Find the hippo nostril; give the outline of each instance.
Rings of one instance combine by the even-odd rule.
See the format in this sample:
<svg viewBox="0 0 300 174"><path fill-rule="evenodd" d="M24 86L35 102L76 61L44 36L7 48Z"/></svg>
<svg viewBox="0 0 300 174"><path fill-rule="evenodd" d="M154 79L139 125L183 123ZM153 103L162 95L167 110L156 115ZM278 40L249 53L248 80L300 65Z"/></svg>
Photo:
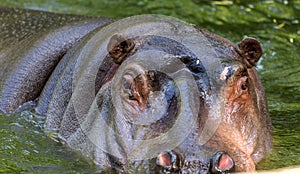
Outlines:
<svg viewBox="0 0 300 174"><path fill-rule="evenodd" d="M221 155L218 166L218 168L223 170L226 169L231 169L233 165L233 161L232 161L231 157L226 154L222 154L224 155Z"/></svg>
<svg viewBox="0 0 300 174"><path fill-rule="evenodd" d="M212 159L212 169L211 167L212 173L217 173L222 172L220 173L227 172L231 171L234 167L234 162L233 160L227 153L223 152L218 152Z"/></svg>
<svg viewBox="0 0 300 174"><path fill-rule="evenodd" d="M162 154L161 152L157 158L157 164L161 166L163 166L170 167L171 165L171 157L168 153L164 152L162 152Z"/></svg>
<svg viewBox="0 0 300 174"><path fill-rule="evenodd" d="M179 168L179 161L180 161L176 154L172 151L165 151L167 152L162 152L158 155L156 160L156 164L162 168L163 170L167 171L171 171L173 172L178 170Z"/></svg>

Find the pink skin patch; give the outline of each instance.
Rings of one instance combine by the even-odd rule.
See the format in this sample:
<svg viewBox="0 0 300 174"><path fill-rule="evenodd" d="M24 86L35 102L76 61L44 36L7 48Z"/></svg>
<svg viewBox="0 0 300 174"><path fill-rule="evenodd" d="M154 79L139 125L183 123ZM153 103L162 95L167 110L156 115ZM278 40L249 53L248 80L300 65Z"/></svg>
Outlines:
<svg viewBox="0 0 300 174"><path fill-rule="evenodd" d="M158 163L162 166L171 166L171 162L170 155L166 153L161 153L160 155L159 153L158 159Z"/></svg>
<svg viewBox="0 0 300 174"><path fill-rule="evenodd" d="M229 67L225 67L221 74L220 75L220 79L222 80L226 80L227 79L227 75L229 70Z"/></svg>
<svg viewBox="0 0 300 174"><path fill-rule="evenodd" d="M224 154L223 154L220 159L218 164L218 168L221 169L226 169L231 168L233 164L232 160L228 155Z"/></svg>

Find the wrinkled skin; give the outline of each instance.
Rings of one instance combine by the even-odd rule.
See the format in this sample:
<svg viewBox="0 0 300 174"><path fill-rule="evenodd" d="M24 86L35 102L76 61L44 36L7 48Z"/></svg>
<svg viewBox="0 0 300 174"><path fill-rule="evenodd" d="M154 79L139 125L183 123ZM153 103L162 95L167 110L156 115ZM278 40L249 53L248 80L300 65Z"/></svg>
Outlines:
<svg viewBox="0 0 300 174"><path fill-rule="evenodd" d="M74 16L22 10L0 9L1 15L0 20L4 25L0 26L0 77L0 110L5 113L18 112L33 106L38 113L46 116L45 130L58 131L61 138L67 145L94 160L101 170L106 171L114 170L118 172L133 173L212 173L236 171L254 171L256 165L271 148L271 128L264 91L256 71L255 66L262 54L260 43L255 38L247 38L236 44L202 29L181 22L173 23L166 19L159 20L155 17L137 17L133 19L125 19L125 23L129 23L127 33L126 24L115 22L111 19ZM162 29L162 35L151 34L152 29L144 33L134 32L134 25L142 25L144 19L154 20L149 26L164 23L180 24L187 27L195 37L183 36L173 34L167 35L168 27ZM174 61L174 65L156 59L162 57ZM149 62L158 69L150 69L142 62ZM177 69L189 72L190 76L182 76ZM138 63L134 61L144 56L147 58ZM182 120L178 126L172 126ZM176 143L173 139L181 139ZM200 41L194 42L194 37ZM201 53L195 53L199 48ZM122 30L116 30L124 26ZM194 84L195 88L190 88Z"/></svg>

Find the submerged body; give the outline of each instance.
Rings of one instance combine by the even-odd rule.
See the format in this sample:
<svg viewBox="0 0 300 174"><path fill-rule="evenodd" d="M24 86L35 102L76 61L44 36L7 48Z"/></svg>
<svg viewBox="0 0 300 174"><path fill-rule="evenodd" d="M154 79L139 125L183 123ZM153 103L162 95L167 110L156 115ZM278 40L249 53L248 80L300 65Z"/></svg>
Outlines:
<svg viewBox="0 0 300 174"><path fill-rule="evenodd" d="M271 148L271 126L262 85L254 68L262 53L259 42L252 38L246 38L236 45L225 39L189 24L168 17L148 15L132 17L115 21L107 18L92 18L21 10L1 9L1 25L0 60L0 108L2 112L9 113L26 108L26 101L36 103L35 111L46 116L45 129L59 132L60 138L72 148L91 158L104 170L113 168L118 171L131 173L142 172L201 173L235 171L254 171L256 165Z"/></svg>

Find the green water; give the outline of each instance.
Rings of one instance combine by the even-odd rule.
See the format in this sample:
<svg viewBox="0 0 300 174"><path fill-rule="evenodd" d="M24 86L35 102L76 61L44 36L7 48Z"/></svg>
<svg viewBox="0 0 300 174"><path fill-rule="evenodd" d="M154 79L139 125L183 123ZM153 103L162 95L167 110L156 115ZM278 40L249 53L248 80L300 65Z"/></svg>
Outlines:
<svg viewBox="0 0 300 174"><path fill-rule="evenodd" d="M148 13L155 13L169 15L200 26L236 42L240 41L245 36L257 37L262 43L264 50L263 58L258 67L266 92L268 99L270 114L274 128L273 135L274 140L273 151L259 164L258 169L270 169L300 164L300 48L300 0L289 1L285 0L279 1L260 1L249 3L241 0L229 1L219 1L197 0L191 1L169 0L142 0L138 1L130 0L126 1L120 0L58 0L54 1L44 0L19 1L5 0L0 0L1 6L29 8L55 12L114 17L124 17L132 15ZM98 171L90 161L81 158L46 136L41 129L43 119L28 113L10 116L0 115L0 173L40 172L55 173L89 173Z"/></svg>
<svg viewBox="0 0 300 174"><path fill-rule="evenodd" d="M23 112L22 114L16 115L12 115L9 117L1 115L0 118L0 173L8 173L37 172L60 173L71 173L75 172L84 173L90 173L96 171L96 169L92 164L92 162L82 158L77 154L70 151L59 143L44 134L42 130L43 122L44 122L43 118L35 115L29 112Z"/></svg>

